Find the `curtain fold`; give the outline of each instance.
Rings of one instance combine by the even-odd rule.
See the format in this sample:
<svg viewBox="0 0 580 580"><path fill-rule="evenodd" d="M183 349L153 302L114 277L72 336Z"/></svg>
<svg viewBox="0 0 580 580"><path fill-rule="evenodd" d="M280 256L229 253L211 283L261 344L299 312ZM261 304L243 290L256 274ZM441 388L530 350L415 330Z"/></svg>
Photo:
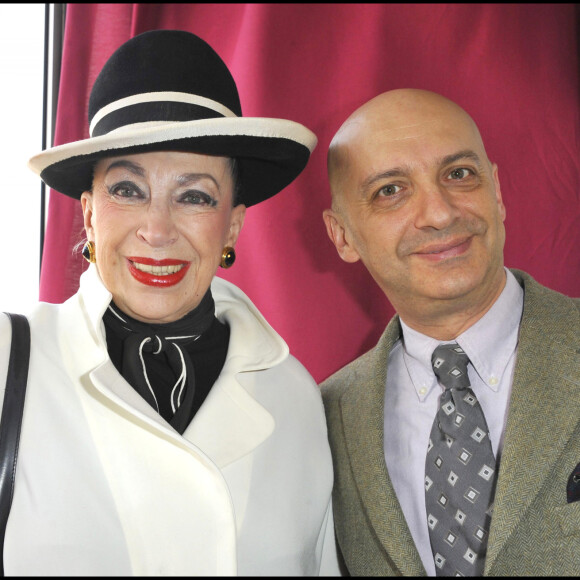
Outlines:
<svg viewBox="0 0 580 580"><path fill-rule="evenodd" d="M479 125L490 159L497 163L507 215L506 266L524 269L541 282L568 295L580 296L580 204L578 10L574 4L68 4L55 139L56 145L88 137L87 108L90 89L102 65L120 44L135 35L150 29L183 29L197 34L212 45L228 65L238 85L244 115L288 118L302 123L316 133L320 142L303 174L281 194L249 210L237 248L238 259L232 270L217 272L244 290L318 381L373 346L394 310L361 264L343 264L326 234L321 213L331 203L325 168L327 145L349 113L377 94L394 88L413 87L437 91L463 106ZM39 299L59 303L76 292L85 261L73 248L83 237L80 203L51 191Z"/></svg>

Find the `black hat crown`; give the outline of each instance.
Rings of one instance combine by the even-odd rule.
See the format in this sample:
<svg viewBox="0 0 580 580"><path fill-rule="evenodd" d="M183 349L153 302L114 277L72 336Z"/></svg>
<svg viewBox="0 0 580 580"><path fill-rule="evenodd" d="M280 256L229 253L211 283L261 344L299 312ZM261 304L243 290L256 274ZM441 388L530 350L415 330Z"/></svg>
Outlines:
<svg viewBox="0 0 580 580"><path fill-rule="evenodd" d="M223 117L229 110L229 116L242 116L240 101L235 81L224 62L209 44L193 34L183 31L156 30L143 33L129 40L114 52L105 65L94 83L89 102L89 123L93 137L105 134L120 127L142 122L169 121L187 121L199 119ZM111 112L101 115L108 107ZM119 108L113 106L118 102Z"/></svg>

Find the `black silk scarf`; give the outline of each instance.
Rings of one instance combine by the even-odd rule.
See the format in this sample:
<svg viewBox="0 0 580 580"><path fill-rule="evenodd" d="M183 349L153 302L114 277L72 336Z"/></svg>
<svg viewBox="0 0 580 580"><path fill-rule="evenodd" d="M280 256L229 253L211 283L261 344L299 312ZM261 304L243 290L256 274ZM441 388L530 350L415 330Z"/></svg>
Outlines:
<svg viewBox="0 0 580 580"><path fill-rule="evenodd" d="M164 324L147 324L130 317L111 302L103 317L107 334L107 347L113 363L122 375L145 400L179 432L183 433L194 413L209 391L224 363L230 331L215 318L215 305L210 290L195 309L179 320ZM202 343L199 350L201 358L206 359L209 351L209 359L211 383L202 385L204 395L195 392L200 386L196 384L197 364L201 362L196 354L197 343ZM205 333L212 336L210 342L201 340ZM202 377L209 377L205 368ZM195 366L194 359L198 359Z"/></svg>

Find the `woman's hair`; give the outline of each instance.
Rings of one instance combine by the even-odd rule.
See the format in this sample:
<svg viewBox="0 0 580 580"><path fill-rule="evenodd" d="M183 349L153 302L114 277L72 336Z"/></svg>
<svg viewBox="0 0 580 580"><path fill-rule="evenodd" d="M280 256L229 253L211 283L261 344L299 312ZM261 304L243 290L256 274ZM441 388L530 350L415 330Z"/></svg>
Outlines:
<svg viewBox="0 0 580 580"><path fill-rule="evenodd" d="M237 158L230 158L230 167L231 173L233 180L233 189L232 193L233 205L234 207L242 203L242 184L240 174L240 166L238 162Z"/></svg>

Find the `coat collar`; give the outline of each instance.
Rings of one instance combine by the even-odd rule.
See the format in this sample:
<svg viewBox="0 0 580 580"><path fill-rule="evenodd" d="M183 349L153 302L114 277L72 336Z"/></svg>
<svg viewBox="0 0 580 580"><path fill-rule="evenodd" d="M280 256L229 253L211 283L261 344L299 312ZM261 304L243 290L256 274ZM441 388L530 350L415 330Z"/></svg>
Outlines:
<svg viewBox="0 0 580 580"><path fill-rule="evenodd" d="M91 264L80 280L80 292L73 298L79 301L90 337L83 341L84 373L89 365L92 382L99 392L130 420L138 420L148 429L160 430L176 440L186 440L202 449L218 467L222 467L246 455L271 435L275 426L274 418L244 387L244 373L271 368L286 359L289 353L288 346L271 327L245 294L231 283L215 277L211 287L216 307L216 316L230 326L230 341L225 364L219 377L198 413L182 437L138 395L116 370L108 357L104 325L101 319L113 296L103 284L95 266ZM69 318L78 333L78 311L73 305Z"/></svg>
<svg viewBox="0 0 580 580"><path fill-rule="evenodd" d="M517 357L505 435L504 450L500 465L486 564L486 573L492 572L493 564L509 537L552 473L555 463L580 422L580 400L578 396L580 385L580 314L571 299L541 286L525 273L512 270L524 290L524 308L520 331ZM563 485L561 492L564 501L566 489Z"/></svg>

